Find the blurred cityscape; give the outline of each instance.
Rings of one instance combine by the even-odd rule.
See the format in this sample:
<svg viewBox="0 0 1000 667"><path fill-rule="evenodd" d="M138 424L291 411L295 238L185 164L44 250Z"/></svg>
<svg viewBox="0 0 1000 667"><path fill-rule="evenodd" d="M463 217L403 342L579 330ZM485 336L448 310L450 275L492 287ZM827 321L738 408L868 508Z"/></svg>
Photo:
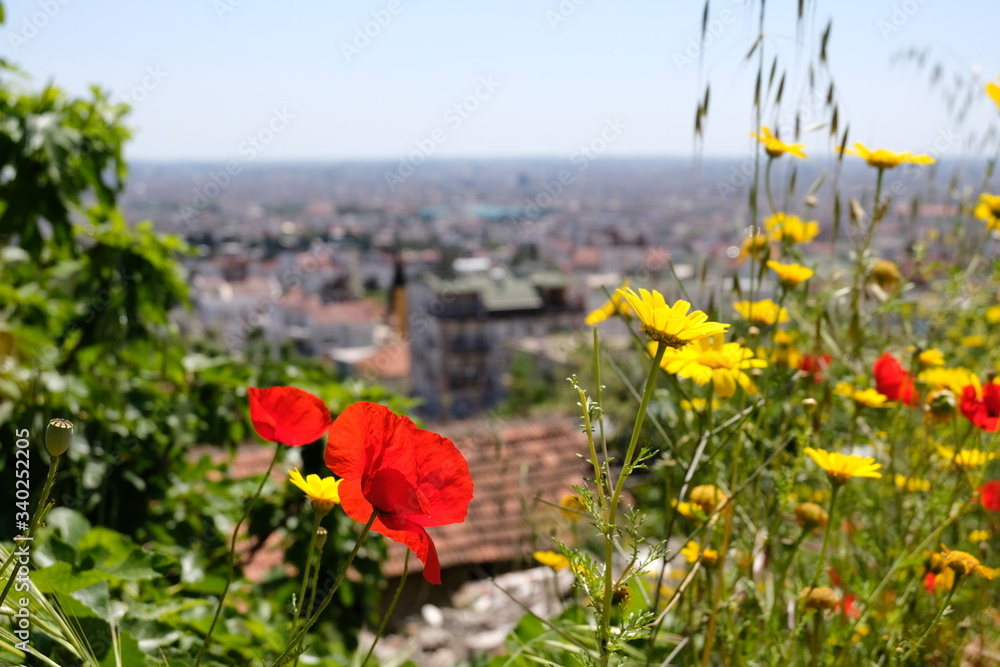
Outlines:
<svg viewBox="0 0 1000 667"><path fill-rule="evenodd" d="M512 355L521 352L537 358L536 372L563 362L587 313L599 306L626 277L679 298L678 279L698 302L729 308L722 295L733 289L741 242L748 236L747 184L753 180L754 160L612 159L588 160L578 155L574 160L449 161L416 165L408 163L302 164L244 167L238 165L136 164L122 205L129 220L152 219L159 230L183 235L197 251L188 261L194 309L176 314L178 323L189 332L216 337L236 353L254 336L262 337L275 351L290 344L298 353L325 359L344 377L359 376L421 399L420 412L428 419L443 421L471 418L501 403L508 389ZM789 165L798 172L775 170L777 205L819 220L821 233L812 246L815 256L827 254L834 266L849 259L832 255L832 233L852 234L849 200L871 185L864 168L832 162L823 176L811 166ZM925 221L954 215L954 206L930 203L912 211L910 201L919 190L925 202L948 201L947 190L934 185L934 173L901 170L885 183L894 200L875 251L907 268ZM843 219L835 222L828 213L832 197L839 196ZM761 192L759 220L770 211ZM952 173L962 165L939 166L937 173Z"/></svg>

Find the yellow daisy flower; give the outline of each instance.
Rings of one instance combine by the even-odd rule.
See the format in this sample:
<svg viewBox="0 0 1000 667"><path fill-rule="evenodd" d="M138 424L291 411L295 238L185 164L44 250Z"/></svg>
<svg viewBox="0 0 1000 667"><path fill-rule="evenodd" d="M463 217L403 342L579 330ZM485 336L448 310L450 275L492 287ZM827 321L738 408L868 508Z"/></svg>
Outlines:
<svg viewBox="0 0 1000 667"><path fill-rule="evenodd" d="M941 545L943 553L945 566L953 571L957 577L961 577L973 574L976 574L988 580L994 579L997 575L997 571L993 569L982 565L978 558L964 551L950 550L945 545Z"/></svg>
<svg viewBox="0 0 1000 667"><path fill-rule="evenodd" d="M679 502L675 499L673 499L670 504L683 516L691 519L700 520L704 517L699 506L694 503L686 501Z"/></svg>
<svg viewBox="0 0 1000 667"><path fill-rule="evenodd" d="M699 412L703 412L708 404L707 399L695 397L689 400L683 398L680 402L680 407L685 410ZM717 409L721 404L713 397L711 404L713 410Z"/></svg>
<svg viewBox="0 0 1000 667"><path fill-rule="evenodd" d="M916 478L908 478L900 474L895 474L895 485L899 488L908 492L928 491L930 488L930 481Z"/></svg>
<svg viewBox="0 0 1000 667"><path fill-rule="evenodd" d="M626 319L630 319L632 315L632 311L620 290L628 289L630 285L630 279L626 279L619 290L612 294L610 299L601 306L593 311L586 317L585 322L588 326L593 326L610 318L619 313L623 315Z"/></svg>
<svg viewBox="0 0 1000 667"><path fill-rule="evenodd" d="M994 453L988 453L978 449L963 449L956 452L954 448L938 445L936 447L939 456L959 470L969 470L984 465L998 456Z"/></svg>
<svg viewBox="0 0 1000 667"><path fill-rule="evenodd" d="M780 306L770 299L766 299L752 302L748 301L740 301L733 304L734 309L745 319L757 322L766 325L773 325L778 323L787 322L790 318L786 309Z"/></svg>
<svg viewBox="0 0 1000 667"><path fill-rule="evenodd" d="M884 149L870 150L860 143L855 143L855 148L845 148L843 152L860 157L865 160L869 165L879 169L890 169L904 163L927 164L935 164L935 159L928 155L915 155L909 152L895 153Z"/></svg>
<svg viewBox="0 0 1000 667"><path fill-rule="evenodd" d="M560 512L565 518L571 521L576 521L582 519L586 510L583 503L579 497L573 494L565 494L560 500Z"/></svg>
<svg viewBox="0 0 1000 667"><path fill-rule="evenodd" d="M767 266L777 274L781 283L787 288L793 288L802 282L811 278L814 274L813 270L798 264L784 264L774 261L768 261Z"/></svg>
<svg viewBox="0 0 1000 667"><path fill-rule="evenodd" d="M570 565L569 560L562 554L547 550L545 551L537 551L533 554L536 561L557 571L567 568Z"/></svg>
<svg viewBox="0 0 1000 667"><path fill-rule="evenodd" d="M988 322L995 324L1000 322L1000 305L995 305L990 307L986 311L986 317Z"/></svg>
<svg viewBox="0 0 1000 667"><path fill-rule="evenodd" d="M335 504L340 503L339 492L339 485L344 480L338 480L332 477L326 477L322 478L315 474L311 474L304 478L297 468L289 472L291 482L305 493L310 500L314 510L318 514L324 516L330 512Z"/></svg>
<svg viewBox="0 0 1000 667"><path fill-rule="evenodd" d="M960 343L963 347L981 347L985 345L986 341L985 337L981 335L969 335L961 338Z"/></svg>
<svg viewBox="0 0 1000 667"><path fill-rule="evenodd" d="M949 368L937 367L924 369L917 375L917 379L933 389L949 389L957 396L961 394L964 387L970 384L978 385L978 379L974 373L963 367L957 367Z"/></svg>
<svg viewBox="0 0 1000 667"><path fill-rule="evenodd" d="M651 292L641 288L638 294L630 288L617 291L624 295L642 323L642 330L652 339L674 349L682 348L691 342L725 332L731 325L708 321L708 316L702 311L689 312L691 304L680 299L672 306L667 305L662 294L655 290Z"/></svg>
<svg viewBox="0 0 1000 667"><path fill-rule="evenodd" d="M808 447L803 450L826 474L831 484L840 485L847 483L854 477L881 478L881 473L877 472L881 465L875 462L873 458L853 455L845 455L838 452L829 452L825 450Z"/></svg>
<svg viewBox="0 0 1000 667"><path fill-rule="evenodd" d="M777 158L786 153L802 159L807 158L802 149L805 143L791 144L787 144L779 140L771 131L767 126L762 126L759 133L750 133L750 136L755 137L763 146L768 155L773 158Z"/></svg>
<svg viewBox="0 0 1000 667"><path fill-rule="evenodd" d="M704 385L712 381L716 395L722 398L728 398L734 396L737 384L749 394L754 395L759 391L745 370L766 367L766 361L754 358L754 352L734 342L725 343L722 335L699 340L682 349L669 349L665 352L660 366L669 373L693 380L697 385ZM651 351L655 349L651 343Z"/></svg>
<svg viewBox="0 0 1000 667"><path fill-rule="evenodd" d="M847 382L840 382L834 389L834 394L852 399L856 403L862 406L875 408L886 407L892 404L887 397L881 394L875 389L871 388L861 389L857 389Z"/></svg>
<svg viewBox="0 0 1000 667"><path fill-rule="evenodd" d="M713 549L706 549L702 550L698 544L693 541L689 541L686 546L682 548L680 552L688 563L694 563L700 560L702 564L708 567L716 565L719 559L718 551Z"/></svg>
<svg viewBox="0 0 1000 667"><path fill-rule="evenodd" d="M741 245L740 253L738 257L738 261L743 262L751 255L758 259L768 249L769 239L767 235L761 233L757 233L744 239Z"/></svg>
<svg viewBox="0 0 1000 667"><path fill-rule="evenodd" d="M798 243L807 243L815 238L819 233L819 223L815 221L804 222L797 216L779 212L764 219L765 226L773 238L778 241L785 239Z"/></svg>
<svg viewBox="0 0 1000 667"><path fill-rule="evenodd" d="M997 84L992 82L988 82L985 88L985 91L990 98L1000 107L1000 88Z"/></svg>
<svg viewBox="0 0 1000 667"><path fill-rule="evenodd" d="M988 193L982 193L974 210L974 215L985 223L988 229L992 230L996 230L1000 229L1000 195L996 195Z"/></svg>
<svg viewBox="0 0 1000 667"><path fill-rule="evenodd" d="M941 350L936 348L932 348L922 351L918 356L918 361L921 365L926 367L933 366L943 366L945 362L944 356Z"/></svg>
<svg viewBox="0 0 1000 667"><path fill-rule="evenodd" d="M970 532L969 537L969 541L973 543L979 543L988 541L992 535L992 534L989 530L979 529Z"/></svg>

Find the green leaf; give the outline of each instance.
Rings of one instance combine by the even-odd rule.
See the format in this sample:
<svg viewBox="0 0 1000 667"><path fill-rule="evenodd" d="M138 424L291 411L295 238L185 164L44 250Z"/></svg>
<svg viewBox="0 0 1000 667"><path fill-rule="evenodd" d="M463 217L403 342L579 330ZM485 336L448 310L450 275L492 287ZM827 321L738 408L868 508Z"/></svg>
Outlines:
<svg viewBox="0 0 1000 667"><path fill-rule="evenodd" d="M110 574L96 570L75 570L72 565L66 562L58 562L50 566L36 571L31 576L32 581L43 594L69 594L87 588L100 582L106 582L114 578Z"/></svg>

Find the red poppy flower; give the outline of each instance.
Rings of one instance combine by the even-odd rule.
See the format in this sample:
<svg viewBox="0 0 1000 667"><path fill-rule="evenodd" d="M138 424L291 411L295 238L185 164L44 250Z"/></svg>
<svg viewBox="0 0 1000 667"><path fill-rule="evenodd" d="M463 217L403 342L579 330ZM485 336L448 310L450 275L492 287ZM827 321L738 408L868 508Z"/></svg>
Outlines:
<svg viewBox="0 0 1000 667"><path fill-rule="evenodd" d="M916 391L911 376L902 366L898 360L888 353L884 353L873 365L873 373L877 391L892 400L912 406L918 405L920 401L919 395Z"/></svg>
<svg viewBox="0 0 1000 667"><path fill-rule="evenodd" d="M829 354L814 355L810 354L804 354L799 365L799 370L807 374L812 374L815 382L822 382L823 378L823 374L830 365L831 359Z"/></svg>
<svg viewBox="0 0 1000 667"><path fill-rule="evenodd" d="M983 484L977 491L978 499L980 503L986 510L994 512L1000 511L1000 480L992 480Z"/></svg>
<svg viewBox="0 0 1000 667"><path fill-rule="evenodd" d="M927 572L924 578L924 582L923 586L928 593L933 595L936 591L935 580L935 574L931 572Z"/></svg>
<svg viewBox="0 0 1000 667"><path fill-rule="evenodd" d="M291 446L299 446L311 443L319 439L329 428L332 422L329 409L323 400L308 392L294 387L275 387L263 389L248 387L248 397L251 420L258 434L266 440Z"/></svg>
<svg viewBox="0 0 1000 667"><path fill-rule="evenodd" d="M850 620L854 621L861 617L861 609L857 597L850 593L849 593L844 596L842 603L842 610L845 617Z"/></svg>
<svg viewBox="0 0 1000 667"><path fill-rule="evenodd" d="M424 564L424 578L431 583L440 584L440 564L434 544L425 528L464 522L473 493L473 485L466 460L451 441L435 433L417 428L408 418L397 416L384 406L367 402L359 402L349 407L338 417L329 430L325 460L329 468L344 481L339 486L341 505L347 515L359 522L367 522L374 511L377 515L371 529L409 547Z"/></svg>
<svg viewBox="0 0 1000 667"><path fill-rule="evenodd" d="M963 415L980 428L989 432L996 432L1000 418L1000 385L990 382L982 387L982 397L980 398L974 385L968 385L963 388L960 406Z"/></svg>

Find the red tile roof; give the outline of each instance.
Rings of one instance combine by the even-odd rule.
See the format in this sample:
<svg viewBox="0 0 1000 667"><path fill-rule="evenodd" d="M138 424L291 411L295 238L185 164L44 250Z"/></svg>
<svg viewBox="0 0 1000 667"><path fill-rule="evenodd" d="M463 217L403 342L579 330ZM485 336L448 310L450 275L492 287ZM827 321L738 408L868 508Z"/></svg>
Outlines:
<svg viewBox="0 0 1000 667"><path fill-rule="evenodd" d="M556 503L589 473L593 476L591 465L577 455L587 453L587 441L580 429L570 420L556 418L503 423L484 420L456 423L430 428L452 439L468 460L475 487L474 496L465 523L429 529L443 568L482 563L511 562L529 558L537 548L553 548L548 536L554 533L567 540L571 527L558 508L544 502ZM387 576L398 576L402 572L404 549L396 543L388 543L389 556L382 569ZM421 563L411 558L410 571L420 571Z"/></svg>

